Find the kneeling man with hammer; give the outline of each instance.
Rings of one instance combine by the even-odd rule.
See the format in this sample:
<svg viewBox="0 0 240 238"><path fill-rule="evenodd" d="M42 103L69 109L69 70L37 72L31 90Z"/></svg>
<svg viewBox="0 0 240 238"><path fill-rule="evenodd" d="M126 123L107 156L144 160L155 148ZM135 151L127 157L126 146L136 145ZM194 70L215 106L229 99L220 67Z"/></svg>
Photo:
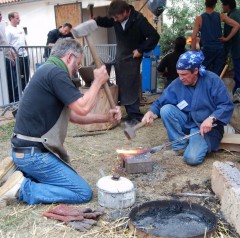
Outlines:
<svg viewBox="0 0 240 238"><path fill-rule="evenodd" d="M168 158L172 156L183 155L186 163L190 165L197 165L203 162L207 153L217 150L223 136L224 130L224 126L230 121L234 108L232 101L224 84L217 74L206 70L202 64L204 57L202 51L188 51L181 55L176 65L177 72L179 76L166 88L161 96L151 105L149 110L141 121L151 124L156 117L161 117L168 134L169 141L174 141L186 134L193 133L200 130L200 134L193 136L187 141L186 139L172 145L172 150L164 151L163 156Z"/></svg>
<svg viewBox="0 0 240 238"><path fill-rule="evenodd" d="M46 63L37 70L25 90L16 115L16 122L12 139L12 158L19 171L14 172L0 189L0 201L10 198L16 198L29 204L50 203L62 203L75 204L88 202L92 197L92 189L84 179L70 166L68 156L63 146L67 131L68 120L80 124L86 124L109 121L114 122L121 119L120 107L116 107L110 110L108 114L102 115L94 115L89 113L94 106L98 96L99 91L103 84L106 83L109 77L105 65L99 68L94 70L94 80L88 91L83 96L75 86L71 78L78 70L81 63L82 55L82 47L78 42L72 39L59 39L52 49L51 54Z"/></svg>

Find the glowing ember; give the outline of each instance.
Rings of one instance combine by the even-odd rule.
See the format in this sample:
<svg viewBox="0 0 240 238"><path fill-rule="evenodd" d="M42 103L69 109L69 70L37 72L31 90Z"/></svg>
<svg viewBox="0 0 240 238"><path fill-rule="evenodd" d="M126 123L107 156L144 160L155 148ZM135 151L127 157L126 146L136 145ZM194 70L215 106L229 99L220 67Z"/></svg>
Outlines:
<svg viewBox="0 0 240 238"><path fill-rule="evenodd" d="M127 155L140 154L146 153L146 150L140 149L136 150L128 149L118 149L115 151L119 154Z"/></svg>

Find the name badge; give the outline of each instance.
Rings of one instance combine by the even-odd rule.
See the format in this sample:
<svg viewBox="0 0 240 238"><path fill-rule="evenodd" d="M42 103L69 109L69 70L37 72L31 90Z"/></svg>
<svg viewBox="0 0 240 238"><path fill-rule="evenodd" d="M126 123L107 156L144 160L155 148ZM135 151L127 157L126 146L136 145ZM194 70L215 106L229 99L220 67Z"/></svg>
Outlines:
<svg viewBox="0 0 240 238"><path fill-rule="evenodd" d="M181 102L177 104L177 107L181 110L188 106L188 103L184 100L182 101Z"/></svg>

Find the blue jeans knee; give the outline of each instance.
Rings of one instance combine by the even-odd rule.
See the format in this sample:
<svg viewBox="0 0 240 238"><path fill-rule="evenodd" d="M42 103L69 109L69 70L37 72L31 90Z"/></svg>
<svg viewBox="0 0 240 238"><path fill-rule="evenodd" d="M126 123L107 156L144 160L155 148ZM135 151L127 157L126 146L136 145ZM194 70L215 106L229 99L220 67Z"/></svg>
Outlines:
<svg viewBox="0 0 240 238"><path fill-rule="evenodd" d="M186 156L184 152L184 158L185 162L189 165L195 166L200 164L203 163L203 162L205 158L205 156L200 156L202 157L195 155L187 154Z"/></svg>
<svg viewBox="0 0 240 238"><path fill-rule="evenodd" d="M202 164L208 151L208 147L207 143L204 138L202 138L199 134L191 137L190 137L188 146L187 147L184 153L184 159L187 164L192 165L197 165ZM191 133L193 133L198 129L196 128L195 128L191 130Z"/></svg>

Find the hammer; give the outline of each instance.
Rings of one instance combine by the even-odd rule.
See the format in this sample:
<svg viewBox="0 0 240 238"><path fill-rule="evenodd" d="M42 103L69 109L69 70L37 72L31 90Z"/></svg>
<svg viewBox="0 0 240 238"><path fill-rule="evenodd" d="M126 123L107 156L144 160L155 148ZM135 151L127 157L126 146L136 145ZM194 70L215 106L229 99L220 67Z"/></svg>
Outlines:
<svg viewBox="0 0 240 238"><path fill-rule="evenodd" d="M87 8L90 12L90 18L93 19L93 10L94 4L93 3L89 3L87 7Z"/></svg>
<svg viewBox="0 0 240 238"><path fill-rule="evenodd" d="M137 130L145 126L146 125L146 121L142 121L144 122L141 122L132 127L130 125L126 124L126 128L124 129L124 133L129 140L133 139L136 135L135 131L136 133L136 129Z"/></svg>
<svg viewBox="0 0 240 238"><path fill-rule="evenodd" d="M96 52L96 49L94 45L91 37L91 33L97 29L98 27L95 20L91 19L91 20L86 21L73 28L72 32L75 38L78 38L85 37L86 40L91 53L95 64L97 68L100 68L102 64L101 61ZM115 108L115 103L112 96L110 89L107 83L106 82L103 86L109 102L112 109Z"/></svg>

